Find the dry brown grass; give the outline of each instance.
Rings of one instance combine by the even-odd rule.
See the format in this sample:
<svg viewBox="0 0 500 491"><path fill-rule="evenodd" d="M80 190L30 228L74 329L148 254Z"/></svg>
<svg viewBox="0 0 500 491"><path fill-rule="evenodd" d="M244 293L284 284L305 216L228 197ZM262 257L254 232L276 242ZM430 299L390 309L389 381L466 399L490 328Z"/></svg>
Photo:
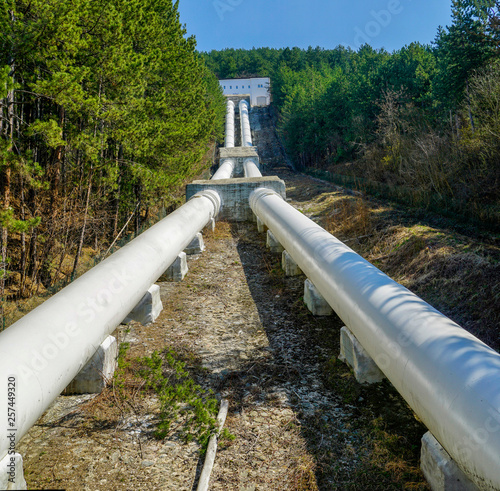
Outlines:
<svg viewBox="0 0 500 491"><path fill-rule="evenodd" d="M16 300L8 300L4 301L5 322L5 327L8 327L39 306L46 300L66 286L73 264L73 257L68 256L63 259L63 266L57 282L52 288L46 290L40 282L33 286L28 283L28 289L26 292L30 297ZM82 255L77 269L77 273L76 277L80 276L92 268L94 265L95 250L87 247L82 249ZM17 273L13 275L13 279L11 287L6 290L7 297L15 298L18 294L18 286L20 282L20 275ZM2 327L0 318L0 331Z"/></svg>
<svg viewBox="0 0 500 491"><path fill-rule="evenodd" d="M224 220L223 220L218 222L217 220L216 225L214 230L207 230L206 233L204 231L204 236L213 240L218 241L216 240L231 238L232 236L232 224Z"/></svg>
<svg viewBox="0 0 500 491"><path fill-rule="evenodd" d="M314 461L310 454L304 453L295 463L296 467L292 470L290 481L290 491L318 491L319 489L316 479L315 470L317 469Z"/></svg>
<svg viewBox="0 0 500 491"><path fill-rule="evenodd" d="M419 223L409 213L396 210L390 206L374 202L358 196L346 196L342 192L324 193L312 200L307 212L326 229L395 280L411 290L495 349L500 352L500 249L461 235L456 232Z"/></svg>
<svg viewBox="0 0 500 491"><path fill-rule="evenodd" d="M431 216L429 223L422 219L422 213L397 208L379 200L371 200L351 191L345 192L327 183L314 179L302 183L303 179L284 172L284 177L293 184L293 198L306 214L392 278L405 286L495 349L500 352L500 250L497 236L483 231L481 236L473 235L469 229L464 228L465 236L458 232L455 223ZM444 224L441 228L433 223Z"/></svg>
<svg viewBox="0 0 500 491"><path fill-rule="evenodd" d="M412 454L410 445L407 439L399 434L388 431L383 425L383 421L380 417L372 422L373 428L373 448L370 458L372 464L383 472L388 474L392 482L397 483L401 483L404 489L427 489L427 486L421 482L421 473L419 468L411 463L412 459Z"/></svg>
<svg viewBox="0 0 500 491"><path fill-rule="evenodd" d="M351 238L365 236L372 232L374 224L374 218L365 200L358 197L345 197L332 202L333 208L324 220L324 228L335 236Z"/></svg>

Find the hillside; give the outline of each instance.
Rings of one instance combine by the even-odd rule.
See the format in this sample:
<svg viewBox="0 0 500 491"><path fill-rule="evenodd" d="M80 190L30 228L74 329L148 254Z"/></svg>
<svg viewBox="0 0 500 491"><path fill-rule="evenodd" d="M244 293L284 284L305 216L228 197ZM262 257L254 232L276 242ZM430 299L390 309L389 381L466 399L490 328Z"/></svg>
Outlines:
<svg viewBox="0 0 500 491"><path fill-rule="evenodd" d="M159 420L157 394L144 390L140 358L167 347L183 362L198 384L230 400L230 411L226 426L234 437L221 442L212 479L212 489L428 489L418 467L420 440L425 430L388 382L369 387L359 386L346 366L338 362L340 319L313 317L302 303L303 277L284 277L278 257L266 250L264 236L258 234L254 224L218 223L215 231L205 237L207 248L202 255L189 257L189 274L182 283L160 282L164 311L154 324L145 327L135 323L117 330L123 353L120 371L101 395L60 397L18 446L25 459L26 479L31 487L139 489L191 490L200 470L199 445L182 441L183 418L174 419L164 439L158 440L152 435ZM441 227L424 222L409 211L289 170L278 157L267 173L280 175L286 181L289 202L320 223L392 276L499 350L498 313L498 248L493 238L479 240L454 232L440 217ZM279 145L266 109L253 113L254 135L262 155L273 152Z"/></svg>
<svg viewBox="0 0 500 491"><path fill-rule="evenodd" d="M438 214L373 197L366 193L346 188L299 173L278 165L269 166L267 174L277 174L286 181L288 194L296 207L398 282L405 286L500 352L500 237L486 228L461 223L459 219L451 219ZM262 132L256 131L259 152L275 152L281 147L266 110L261 110Z"/></svg>
<svg viewBox="0 0 500 491"><path fill-rule="evenodd" d="M302 49L298 47L213 50L202 54L209 68L221 78L236 78L252 75L271 78L270 90L278 119L277 128L290 161L298 169L327 175L339 185L349 184L394 200L473 223L486 225L492 230L500 231L500 103L500 0L456 0L451 3L450 25L438 28L433 42L429 44L413 42L391 52L365 44L355 49L341 45Z"/></svg>

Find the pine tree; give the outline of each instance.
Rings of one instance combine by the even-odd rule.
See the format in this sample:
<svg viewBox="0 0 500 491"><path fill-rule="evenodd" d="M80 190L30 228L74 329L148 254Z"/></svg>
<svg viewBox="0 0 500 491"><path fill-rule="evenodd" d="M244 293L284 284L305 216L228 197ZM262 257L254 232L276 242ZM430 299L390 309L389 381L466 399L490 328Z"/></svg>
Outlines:
<svg viewBox="0 0 500 491"><path fill-rule="evenodd" d="M495 54L491 40L485 36L485 26L483 18L490 0L481 0L482 3L469 0L453 0L452 16L453 22L451 26L446 29L440 29L435 41L435 52L437 57L439 70L434 85L434 92L439 101L446 106L457 107L468 95L469 80L474 71L484 66ZM473 126L473 120L471 115L471 123Z"/></svg>
<svg viewBox="0 0 500 491"><path fill-rule="evenodd" d="M179 20L177 4L169 0L111 0L105 3L95 0L5 0L0 8L0 155L2 263L7 263L10 231L20 237L23 249L9 266L35 287L40 279L48 287L59 277L64 257L68 252L75 256L74 273L84 244L113 240L124 222L134 213L137 232L151 208L166 204L174 188L197 171L211 141L220 137L223 124L224 103L221 91L196 52L194 38L188 37Z"/></svg>

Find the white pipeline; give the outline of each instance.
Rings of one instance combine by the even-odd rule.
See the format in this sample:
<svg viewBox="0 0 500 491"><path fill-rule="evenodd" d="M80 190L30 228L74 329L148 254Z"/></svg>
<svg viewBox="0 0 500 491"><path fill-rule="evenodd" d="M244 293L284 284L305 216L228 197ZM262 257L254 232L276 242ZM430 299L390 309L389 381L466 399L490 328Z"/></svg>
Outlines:
<svg viewBox="0 0 500 491"><path fill-rule="evenodd" d="M240 119L241 131L241 147L248 147L253 145L252 141L250 125L249 118L249 111L248 104L245 100L241 100L239 104Z"/></svg>
<svg viewBox="0 0 500 491"><path fill-rule="evenodd" d="M257 217L265 224L317 288L425 425L479 489L500 490L500 355L492 349L405 288L395 282L348 247L287 203L271 190L259 188L250 195L250 205Z"/></svg>
<svg viewBox="0 0 500 491"><path fill-rule="evenodd" d="M201 229L219 213L220 199L216 192L208 190L197 194L184 205L89 271L0 334L0 461L7 453L10 446L22 437L87 363L102 342L120 323L141 299L148 289L168 267ZM7 381L15 381L15 420L7 432L8 414Z"/></svg>
<svg viewBox="0 0 500 491"><path fill-rule="evenodd" d="M233 101L228 101L227 104L226 120L225 133L225 148L233 148L234 146L235 130L235 126L234 122L235 118L235 107Z"/></svg>
<svg viewBox="0 0 500 491"><path fill-rule="evenodd" d="M244 174L245 178L262 177L262 175L257 164L254 159L250 158L249 158L244 161L243 165L244 169Z"/></svg>
<svg viewBox="0 0 500 491"><path fill-rule="evenodd" d="M218 169L212 177L212 180L229 179L232 177L234 171L235 163L234 159L224 159L221 163Z"/></svg>

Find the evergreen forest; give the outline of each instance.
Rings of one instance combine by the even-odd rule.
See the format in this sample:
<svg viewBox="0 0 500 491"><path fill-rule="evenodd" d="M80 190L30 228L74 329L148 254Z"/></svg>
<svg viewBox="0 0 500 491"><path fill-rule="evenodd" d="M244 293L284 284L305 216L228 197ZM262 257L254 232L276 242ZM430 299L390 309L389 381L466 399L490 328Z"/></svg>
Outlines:
<svg viewBox="0 0 500 491"><path fill-rule="evenodd" d="M151 216L172 206L175 194L185 181L199 174L213 152L214 141L223 139L225 103L217 80L197 53L195 39L188 36L180 22L177 3L167 0L2 0L0 15L0 218L1 234L0 295L2 299L21 298L52 287L55 282L67 282L76 274L83 247L92 246L95 251L108 247L128 231L137 233Z"/></svg>
<svg viewBox="0 0 500 491"><path fill-rule="evenodd" d="M452 0L452 25L439 28L431 45L413 43L391 53L365 44L356 51L348 47L230 49L198 53L195 40L179 22L178 3L167 0L110 0L104 3L93 0L2 0L0 16L0 329L5 301L25 298L74 279L87 249L90 255L109 251L123 236L138 234L144 224L172 209L184 184L209 166L217 143L223 141L225 102L217 78L270 77L273 102L271 109L288 158L296 169L425 209L431 209L496 230L499 226L500 132L500 0Z"/></svg>
<svg viewBox="0 0 500 491"><path fill-rule="evenodd" d="M413 43L391 53L365 44L357 51L341 46L334 49L310 48L304 50L299 48L238 50L232 49L202 53L207 65L220 79L258 76L271 78L271 89L279 133L295 168L420 207L431 209L490 227L499 228L500 151L500 0L453 0L451 25L439 28L433 43L429 45Z"/></svg>

